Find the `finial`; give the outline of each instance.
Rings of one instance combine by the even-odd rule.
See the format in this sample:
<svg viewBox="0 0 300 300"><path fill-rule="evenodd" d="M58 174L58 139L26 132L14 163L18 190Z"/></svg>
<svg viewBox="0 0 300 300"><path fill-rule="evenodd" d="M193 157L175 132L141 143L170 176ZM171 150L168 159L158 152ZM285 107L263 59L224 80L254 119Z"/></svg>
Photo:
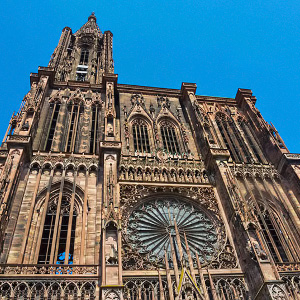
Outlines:
<svg viewBox="0 0 300 300"><path fill-rule="evenodd" d="M88 19L89 20L94 19L95 23L96 21L95 12L92 12Z"/></svg>

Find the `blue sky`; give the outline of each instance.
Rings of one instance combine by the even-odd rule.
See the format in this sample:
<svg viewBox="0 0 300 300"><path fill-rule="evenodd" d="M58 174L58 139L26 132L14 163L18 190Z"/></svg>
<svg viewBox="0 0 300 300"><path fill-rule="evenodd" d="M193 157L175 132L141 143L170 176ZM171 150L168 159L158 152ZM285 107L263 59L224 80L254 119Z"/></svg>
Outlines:
<svg viewBox="0 0 300 300"><path fill-rule="evenodd" d="M38 66L47 66L50 57L59 39L62 29L66 26L72 27L73 33L84 24L91 12L95 12L101 31L110 30L114 35L114 53L115 69L121 83L174 88L180 88L182 82L197 82L197 94L228 97L235 97L238 88L250 88L258 99L257 105L266 120L273 123L286 143L291 152L300 152L299 125L300 99L300 1L256 1L213 1L190 1L186 0L160 1L113 0L107 1L65 1L47 0L17 1L2 0L0 13L1 37L0 63L2 68L0 85L1 83L0 137L4 135L9 119L13 111L18 109L21 101L29 89L29 73L37 71Z"/></svg>

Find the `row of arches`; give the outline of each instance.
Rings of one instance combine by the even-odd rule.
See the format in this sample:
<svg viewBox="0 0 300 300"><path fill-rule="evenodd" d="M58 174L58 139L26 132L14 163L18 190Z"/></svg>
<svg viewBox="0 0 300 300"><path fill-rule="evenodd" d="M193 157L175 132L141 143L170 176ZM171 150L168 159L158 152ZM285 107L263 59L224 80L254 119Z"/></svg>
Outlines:
<svg viewBox="0 0 300 300"><path fill-rule="evenodd" d="M180 168L176 169L171 167L172 168L156 168L137 166L127 166L121 165L119 169L119 176L120 180L141 181L148 181L171 182L194 183L209 183L208 175L206 170L196 169L186 169Z"/></svg>
<svg viewBox="0 0 300 300"><path fill-rule="evenodd" d="M96 299L96 282L92 280L87 282L88 281L46 281L41 280L37 281L4 281L0 282L0 299L12 300L19 299L28 300L32 299L49 300L55 299L58 300L69 300L73 299L88 300L92 300Z"/></svg>
<svg viewBox="0 0 300 300"><path fill-rule="evenodd" d="M162 295L165 299L169 299L169 295L166 281L163 277L161 284L163 291L160 290L160 282L156 279L148 279L150 280L142 279L126 279L124 290L124 299L129 300L150 300L155 299L162 300ZM215 289L218 299L223 300L234 300L239 299L244 300L248 299L248 292L244 280L239 278L222 278L218 279L215 279L212 288L211 283L208 278L205 281L206 287L205 287L208 293L209 299L213 300L212 289ZM195 290L192 285L187 285L182 287L181 292L178 299L183 300L198 300L199 298L198 294ZM173 294L176 295L177 294L177 290L175 282L173 280ZM198 286L202 289L199 278L197 277Z"/></svg>

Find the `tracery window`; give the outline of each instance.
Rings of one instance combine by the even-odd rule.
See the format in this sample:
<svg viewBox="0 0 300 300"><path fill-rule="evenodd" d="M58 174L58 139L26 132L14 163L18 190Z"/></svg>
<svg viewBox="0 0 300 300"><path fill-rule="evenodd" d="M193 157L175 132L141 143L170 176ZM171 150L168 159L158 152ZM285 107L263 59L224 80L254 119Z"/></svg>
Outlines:
<svg viewBox="0 0 300 300"><path fill-rule="evenodd" d="M81 119L81 115L83 112L83 106L79 104L73 104L68 106L68 124L66 134L65 147L64 151L67 152L76 152L78 147L76 147L79 141L79 124Z"/></svg>
<svg viewBox="0 0 300 300"><path fill-rule="evenodd" d="M61 204L57 198L56 198L51 201L48 207L44 223L43 232L38 259L38 263L43 264L73 264L74 244L75 239L76 217L76 210L70 211L71 207L69 199L64 196L61 200Z"/></svg>
<svg viewBox="0 0 300 300"><path fill-rule="evenodd" d="M51 149L52 144L54 136L56 125L59 113L60 107L60 103L51 103L50 106L50 113L51 115L50 124L47 136L45 148L45 151L50 151Z"/></svg>
<svg viewBox="0 0 300 300"><path fill-rule="evenodd" d="M146 122L141 119L135 119L132 123L132 130L134 146L134 150L138 152L145 153L150 153L150 144L148 131L148 127L146 123Z"/></svg>
<svg viewBox="0 0 300 300"><path fill-rule="evenodd" d="M199 255L201 262L210 261L217 251L218 247L221 245L220 240L220 236L214 219L209 216L203 211L197 207L181 198L174 196L161 195L151 198L134 209L128 219L126 226L126 235L131 246L139 252L140 251L145 255L150 262L155 262L164 266L163 262L165 250L171 255L171 242L175 245L176 251L182 246L183 254L187 259L184 234L186 235L192 257L195 259L196 253ZM178 244L178 235L179 233L180 244ZM172 261L169 261L170 265L172 265Z"/></svg>
<svg viewBox="0 0 300 300"><path fill-rule="evenodd" d="M230 152L231 156L235 162L244 162L251 163L251 155L244 141L233 120L228 117L224 114L217 114L216 118L216 122L222 137L226 146Z"/></svg>
<svg viewBox="0 0 300 300"><path fill-rule="evenodd" d="M176 132L176 128L175 125L170 122L166 121L164 121L160 123L160 129L163 143L163 147L166 152L173 154L178 154L182 151L180 151L179 142L178 136Z"/></svg>
<svg viewBox="0 0 300 300"><path fill-rule="evenodd" d="M284 229L281 222L274 212L268 210L264 205L259 205L260 211L256 214L260 225L262 230L263 235L267 244L269 250L275 262L286 262L290 260L289 255L292 259L291 254L289 244L285 236Z"/></svg>

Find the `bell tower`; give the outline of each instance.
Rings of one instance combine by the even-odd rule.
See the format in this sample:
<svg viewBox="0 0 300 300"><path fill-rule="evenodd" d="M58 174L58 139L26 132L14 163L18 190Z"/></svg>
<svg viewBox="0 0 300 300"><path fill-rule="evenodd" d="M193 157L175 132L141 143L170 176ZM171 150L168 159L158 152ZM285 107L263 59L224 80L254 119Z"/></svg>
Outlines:
<svg viewBox="0 0 300 300"><path fill-rule="evenodd" d="M106 73L114 73L114 64L112 52L112 40L113 36L110 31L105 31L103 34L97 24L97 20L93 12L89 17L87 22L77 31L73 35L72 31L69 27L65 27L62 32L59 42L51 58L48 66L52 68L56 71L55 79L58 81L74 81L89 82L92 84L98 84L102 82L102 75Z"/></svg>

